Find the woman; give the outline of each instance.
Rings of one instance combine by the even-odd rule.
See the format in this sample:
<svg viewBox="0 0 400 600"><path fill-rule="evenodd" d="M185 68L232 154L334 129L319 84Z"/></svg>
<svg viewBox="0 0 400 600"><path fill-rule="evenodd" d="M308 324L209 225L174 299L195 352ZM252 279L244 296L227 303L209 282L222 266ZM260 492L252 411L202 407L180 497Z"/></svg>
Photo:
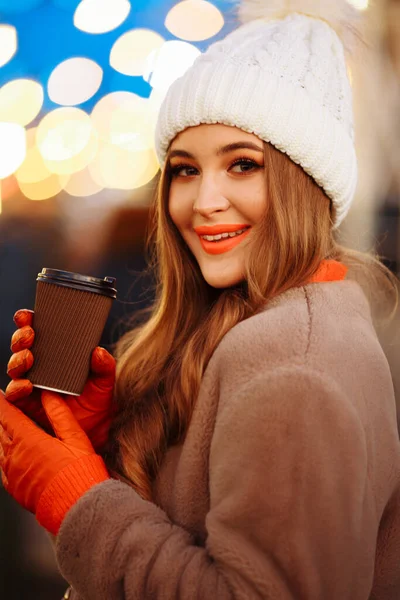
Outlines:
<svg viewBox="0 0 400 600"><path fill-rule="evenodd" d="M73 599L175 598L357 600L399 598L400 453L393 388L388 364L378 341L365 291L350 275L349 267L356 265L366 281L376 279L395 294L395 280L377 260L358 257L336 243L334 232L350 208L356 182L350 93L342 44L336 32L348 12L345 2L322 10L319 3L295 2L285 11L277 1L265 4L250 0L242 6L242 19L252 21L209 49L169 91L159 116L156 140L162 170L157 201L154 232L159 280L157 299L147 323L122 339L117 350L116 413L112 417L113 358L99 348L93 353L93 373L81 398L64 400L56 394L42 391L40 411L29 395L33 387L22 376L31 363L32 315L26 311L18 312L9 371L14 379L0 403L1 464L5 488L56 537L55 550L61 573L71 583ZM36 426L30 418L55 432L54 437Z"/></svg>

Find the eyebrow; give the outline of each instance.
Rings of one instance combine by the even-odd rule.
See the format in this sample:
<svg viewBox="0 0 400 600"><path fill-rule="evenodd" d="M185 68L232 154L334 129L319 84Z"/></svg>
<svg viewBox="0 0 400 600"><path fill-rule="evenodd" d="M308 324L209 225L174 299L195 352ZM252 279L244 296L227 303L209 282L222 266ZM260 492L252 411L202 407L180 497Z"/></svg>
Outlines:
<svg viewBox="0 0 400 600"><path fill-rule="evenodd" d="M261 148L257 145L255 143L243 141L239 141L221 147L217 149L216 154L217 156L221 156L238 149L248 149L257 151L263 154L263 148ZM177 156L193 159L195 158L193 154L185 150L180 149L176 149L171 151L169 155L169 160Z"/></svg>

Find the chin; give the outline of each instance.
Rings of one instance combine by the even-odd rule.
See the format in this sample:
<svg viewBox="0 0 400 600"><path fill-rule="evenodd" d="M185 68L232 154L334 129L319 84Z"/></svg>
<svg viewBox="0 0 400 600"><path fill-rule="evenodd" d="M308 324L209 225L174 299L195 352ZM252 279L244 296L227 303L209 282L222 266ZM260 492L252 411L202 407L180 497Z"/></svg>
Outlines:
<svg viewBox="0 0 400 600"><path fill-rule="evenodd" d="M242 273L231 273L222 274L217 271L213 272L207 271L209 272L202 271L203 276L206 282L212 287L217 289L221 289L233 287L237 285L242 282L244 278Z"/></svg>

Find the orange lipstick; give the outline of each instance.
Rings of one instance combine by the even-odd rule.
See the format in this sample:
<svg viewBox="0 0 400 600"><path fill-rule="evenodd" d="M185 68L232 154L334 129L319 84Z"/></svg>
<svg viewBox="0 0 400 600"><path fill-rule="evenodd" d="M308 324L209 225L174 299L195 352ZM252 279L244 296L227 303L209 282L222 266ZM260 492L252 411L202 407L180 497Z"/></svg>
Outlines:
<svg viewBox="0 0 400 600"><path fill-rule="evenodd" d="M215 225L194 227L194 231L198 234L203 250L209 254L216 255L228 252L241 243L248 234L250 230L250 226L247 224L219 224ZM215 241L209 241L200 236L209 235L216 235L224 233L232 233L245 228L249 228L241 234L236 236Z"/></svg>

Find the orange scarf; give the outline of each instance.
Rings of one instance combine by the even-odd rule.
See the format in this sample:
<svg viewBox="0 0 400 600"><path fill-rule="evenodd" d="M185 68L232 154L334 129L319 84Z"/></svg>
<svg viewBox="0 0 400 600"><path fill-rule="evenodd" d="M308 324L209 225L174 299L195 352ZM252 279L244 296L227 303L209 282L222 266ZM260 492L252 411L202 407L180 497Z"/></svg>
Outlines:
<svg viewBox="0 0 400 600"><path fill-rule="evenodd" d="M334 281L340 281L345 279L348 269L345 265L338 261L334 260L323 260L314 275L309 279L307 283L312 283Z"/></svg>

